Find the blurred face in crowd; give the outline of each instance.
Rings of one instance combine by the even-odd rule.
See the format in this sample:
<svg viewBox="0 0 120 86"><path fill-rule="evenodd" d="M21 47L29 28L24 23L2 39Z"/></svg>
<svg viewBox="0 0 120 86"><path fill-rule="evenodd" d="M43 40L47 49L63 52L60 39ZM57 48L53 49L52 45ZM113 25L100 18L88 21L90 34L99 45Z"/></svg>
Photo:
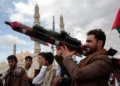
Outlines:
<svg viewBox="0 0 120 86"><path fill-rule="evenodd" d="M87 48L87 55L91 54L97 51L98 47L98 42L95 37L94 35L88 35L86 42L86 44L85 44Z"/></svg>
<svg viewBox="0 0 120 86"><path fill-rule="evenodd" d="M32 60L30 59L26 59L25 62L25 66L27 67L31 67L32 63Z"/></svg>
<svg viewBox="0 0 120 86"><path fill-rule="evenodd" d="M8 62L10 69L14 69L17 65L17 61L16 61L13 59L9 59Z"/></svg>
<svg viewBox="0 0 120 86"><path fill-rule="evenodd" d="M49 61L44 58L43 59L43 65L45 66L49 66Z"/></svg>
<svg viewBox="0 0 120 86"><path fill-rule="evenodd" d="M41 67L43 64L43 56L39 55L38 56L38 60Z"/></svg>

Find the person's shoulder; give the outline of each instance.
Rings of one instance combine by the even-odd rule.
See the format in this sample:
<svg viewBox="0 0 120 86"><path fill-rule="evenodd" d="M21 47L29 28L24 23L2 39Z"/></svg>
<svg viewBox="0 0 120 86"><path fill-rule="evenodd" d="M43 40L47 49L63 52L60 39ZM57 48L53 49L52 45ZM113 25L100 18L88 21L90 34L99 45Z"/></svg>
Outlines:
<svg viewBox="0 0 120 86"><path fill-rule="evenodd" d="M16 66L16 70L21 71L26 70L23 68L18 66L17 68Z"/></svg>
<svg viewBox="0 0 120 86"><path fill-rule="evenodd" d="M50 71L51 74L56 75L56 73L57 69L54 67L52 67L52 69Z"/></svg>
<svg viewBox="0 0 120 86"><path fill-rule="evenodd" d="M104 60L104 61L112 63L111 59L109 59L111 58L106 55L98 55L100 56L96 56L92 59L95 60Z"/></svg>
<svg viewBox="0 0 120 86"><path fill-rule="evenodd" d="M111 59L106 55L100 55L96 56L92 59L98 59L96 58L101 59Z"/></svg>
<svg viewBox="0 0 120 86"><path fill-rule="evenodd" d="M51 70L52 71L56 71L57 69L54 65Z"/></svg>
<svg viewBox="0 0 120 86"><path fill-rule="evenodd" d="M16 67L15 71L14 72L17 76L21 75L24 71L25 72L24 68L20 67Z"/></svg>
<svg viewBox="0 0 120 86"><path fill-rule="evenodd" d="M8 76L10 72L10 68L9 68L3 72L1 78L3 79L7 77L5 76Z"/></svg>

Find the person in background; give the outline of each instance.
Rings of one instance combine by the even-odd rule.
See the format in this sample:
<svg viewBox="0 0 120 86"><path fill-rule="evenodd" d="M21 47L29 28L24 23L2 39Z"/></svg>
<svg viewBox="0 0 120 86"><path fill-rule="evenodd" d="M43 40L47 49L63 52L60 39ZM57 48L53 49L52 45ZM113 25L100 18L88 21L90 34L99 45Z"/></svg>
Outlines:
<svg viewBox="0 0 120 86"><path fill-rule="evenodd" d="M10 55L9 57L8 55L7 61L8 59L8 63L10 68L3 74L2 78L5 82L3 86L28 86L27 80L26 82L23 78L24 75L25 77L26 73L25 71L22 67L18 67L17 65L18 61L16 56L14 55Z"/></svg>
<svg viewBox="0 0 120 86"><path fill-rule="evenodd" d="M43 57L45 53L43 52L42 52L38 54L38 60L40 67L38 71L37 70L38 73L35 78L34 78L32 83L36 86L43 86L44 76L45 78L45 72L47 67L43 65L43 62L44 58Z"/></svg>
<svg viewBox="0 0 120 86"><path fill-rule="evenodd" d="M30 86L34 86L34 84L32 84L32 81L35 76L35 69L32 64L32 60L33 60L31 56L26 56L25 59L25 67L26 75L28 75L23 77L24 79L24 80L28 81L29 85Z"/></svg>
<svg viewBox="0 0 120 86"><path fill-rule="evenodd" d="M53 80L55 78L56 74L56 69L53 65L54 56L53 55L51 52L44 52L46 53L42 54L43 60L43 67L42 65L41 70L37 77L34 78L33 83L37 83L40 84L37 82L40 82L41 81L42 85L39 85L40 86L52 86ZM40 80L44 80L42 81Z"/></svg>

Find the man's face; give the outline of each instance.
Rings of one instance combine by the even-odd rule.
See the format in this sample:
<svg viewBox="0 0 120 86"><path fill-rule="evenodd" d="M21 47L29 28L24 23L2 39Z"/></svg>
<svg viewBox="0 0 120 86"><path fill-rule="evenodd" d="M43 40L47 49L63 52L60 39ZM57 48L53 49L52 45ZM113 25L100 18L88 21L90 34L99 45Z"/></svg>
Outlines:
<svg viewBox="0 0 120 86"><path fill-rule="evenodd" d="M38 57L38 59L40 66L43 65L43 58L40 54Z"/></svg>
<svg viewBox="0 0 120 86"><path fill-rule="evenodd" d="M30 59L26 59L25 62L26 67L31 67L32 64L32 60Z"/></svg>
<svg viewBox="0 0 120 86"><path fill-rule="evenodd" d="M98 45L97 47L98 42L95 37L94 35L88 35L86 42L86 44L85 44L87 48L87 55L91 54L97 51L98 47Z"/></svg>
<svg viewBox="0 0 120 86"><path fill-rule="evenodd" d="M43 64L44 66L48 66L49 65L49 61L44 58L43 59Z"/></svg>
<svg viewBox="0 0 120 86"><path fill-rule="evenodd" d="M14 69L16 67L17 63L14 59L9 59L11 60L8 60L9 67L12 69Z"/></svg>

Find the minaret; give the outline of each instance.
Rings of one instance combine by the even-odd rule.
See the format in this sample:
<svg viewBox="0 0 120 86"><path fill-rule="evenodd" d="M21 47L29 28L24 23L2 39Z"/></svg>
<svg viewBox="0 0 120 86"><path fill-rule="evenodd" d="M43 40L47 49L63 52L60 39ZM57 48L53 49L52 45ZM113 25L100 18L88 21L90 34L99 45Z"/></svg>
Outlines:
<svg viewBox="0 0 120 86"><path fill-rule="evenodd" d="M16 55L16 44L14 44L13 47L13 55Z"/></svg>
<svg viewBox="0 0 120 86"><path fill-rule="evenodd" d="M53 30L55 30L55 20L53 15L53 28L52 26Z"/></svg>
<svg viewBox="0 0 120 86"><path fill-rule="evenodd" d="M52 29L53 30L55 30L55 26L54 15L53 17L53 21L52 26L53 24ZM53 44L51 48L53 53L54 55L54 46Z"/></svg>
<svg viewBox="0 0 120 86"><path fill-rule="evenodd" d="M63 31L64 29L64 25L63 16L61 14L60 19L60 31Z"/></svg>
<svg viewBox="0 0 120 86"><path fill-rule="evenodd" d="M39 7L37 3L35 6L35 8L34 21L34 25L40 25L40 21L39 20L40 16L39 11ZM39 52L40 54L40 44L36 42L34 44L34 54L37 55L38 55Z"/></svg>

